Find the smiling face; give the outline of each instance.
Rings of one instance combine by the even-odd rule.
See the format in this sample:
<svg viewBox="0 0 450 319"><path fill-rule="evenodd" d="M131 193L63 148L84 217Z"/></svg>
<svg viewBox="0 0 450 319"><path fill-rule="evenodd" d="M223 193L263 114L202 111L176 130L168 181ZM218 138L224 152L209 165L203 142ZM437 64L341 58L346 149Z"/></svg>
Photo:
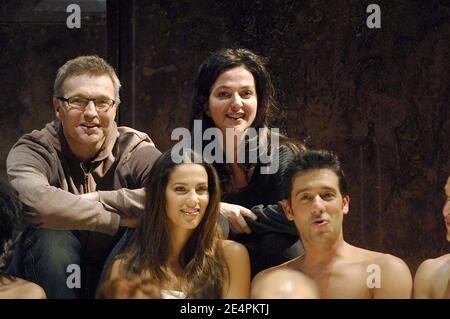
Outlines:
<svg viewBox="0 0 450 319"><path fill-rule="evenodd" d="M447 235L446 237L449 242L450 242L450 177L449 177L446 184L445 188L446 200L443 210L443 214L447 231Z"/></svg>
<svg viewBox="0 0 450 319"><path fill-rule="evenodd" d="M208 176L204 167L198 164L181 164L176 166L170 175L166 190L166 200L167 204L166 209L169 220L169 224L171 228L179 228L191 231L199 225L204 215L209 202L208 181Z"/></svg>
<svg viewBox="0 0 450 319"><path fill-rule="evenodd" d="M54 98L53 102L57 118L61 120L65 137L74 155L84 160L94 155L102 146L113 125L116 112L116 106L111 107L107 112L97 112L94 105L91 101L84 111L69 107L66 102L62 102ZM114 99L114 88L110 77L106 75L98 76L87 74L83 74L67 78L63 84L64 98L79 97L92 99L105 98Z"/></svg>
<svg viewBox="0 0 450 319"><path fill-rule="evenodd" d="M244 131L252 125L255 119L257 111L257 96L254 78L251 72L250 72L242 66L240 66L228 70L219 75L211 87L211 91L206 112L209 117L211 117L217 127L225 133L227 128L232 128Z"/></svg>
<svg viewBox="0 0 450 319"><path fill-rule="evenodd" d="M338 177L331 169L312 169L295 176L292 186L290 204L287 200L283 202L283 207L286 213L287 218L294 221L301 235L303 241L308 242L313 242L334 241L342 237L342 229L343 215L348 213L349 197L345 196L343 197L339 189L339 182Z"/></svg>

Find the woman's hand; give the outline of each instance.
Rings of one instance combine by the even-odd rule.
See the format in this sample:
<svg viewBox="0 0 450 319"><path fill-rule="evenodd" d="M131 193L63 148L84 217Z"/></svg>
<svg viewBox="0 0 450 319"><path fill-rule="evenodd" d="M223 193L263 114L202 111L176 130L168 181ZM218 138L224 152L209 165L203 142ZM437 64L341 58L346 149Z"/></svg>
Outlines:
<svg viewBox="0 0 450 319"><path fill-rule="evenodd" d="M242 206L238 205L221 202L220 205L220 211L223 216L228 220L231 230L236 234L246 233L250 235L251 231L244 218L244 217L248 217L255 221L258 217L250 210Z"/></svg>

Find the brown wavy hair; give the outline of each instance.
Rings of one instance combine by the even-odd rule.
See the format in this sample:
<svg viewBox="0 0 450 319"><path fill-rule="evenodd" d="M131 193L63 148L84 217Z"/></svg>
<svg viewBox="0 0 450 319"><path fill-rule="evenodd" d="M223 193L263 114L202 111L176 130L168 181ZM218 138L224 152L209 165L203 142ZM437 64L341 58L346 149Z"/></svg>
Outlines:
<svg viewBox="0 0 450 319"><path fill-rule="evenodd" d="M195 163L204 167L207 173L209 200L205 213L200 223L194 230L180 254L179 263L184 271L187 288L185 292L188 298L221 298L224 279L227 269L221 244L222 235L218 222L221 197L221 192L217 174L213 166L204 162L201 156L186 148L182 155L183 163ZM145 210L127 248L121 256L125 256L125 270L130 274L148 276L150 280L162 288L169 282L168 270L167 266L170 253L170 236L169 221L166 211L166 190L170 174L178 164L173 161L170 150L162 155L155 163L150 173L148 184L146 188Z"/></svg>
<svg viewBox="0 0 450 319"><path fill-rule="evenodd" d="M255 82L258 103L257 112L255 119L251 126L257 129L267 127L270 118L275 107L274 89L270 74L266 68L267 60L263 57L245 48L225 48L212 53L200 66L195 79L191 103L192 107L191 112L191 128L192 130L193 120L203 120L203 130L216 126L212 120L205 112L205 107L208 102L212 86L218 77L224 72L233 68L242 66L252 74Z"/></svg>
<svg viewBox="0 0 450 319"><path fill-rule="evenodd" d="M269 129L270 120L276 107L275 96L275 91L270 74L267 68L267 59L245 48L225 48L214 52L200 65L194 81L194 86L191 101L191 107L190 126L192 142L195 144L194 140L203 140L203 150L210 140L203 139L204 132L209 128L216 127L215 123L206 113L205 109L207 109L212 86L218 77L224 72L233 68L242 66L252 74L255 82L257 99L257 111L255 119L251 125L258 133L258 143L256 151L258 155L258 163L260 154L271 149L271 133ZM223 194L227 194L232 187L231 173L227 163L214 163L216 169L220 178ZM304 149L303 144L294 140L288 138L282 134L278 134L280 143L288 143L300 149ZM255 164L250 162L246 156L245 163L240 164L246 175ZM194 130L194 120L202 120L202 131ZM245 148L246 151L248 146L246 143Z"/></svg>

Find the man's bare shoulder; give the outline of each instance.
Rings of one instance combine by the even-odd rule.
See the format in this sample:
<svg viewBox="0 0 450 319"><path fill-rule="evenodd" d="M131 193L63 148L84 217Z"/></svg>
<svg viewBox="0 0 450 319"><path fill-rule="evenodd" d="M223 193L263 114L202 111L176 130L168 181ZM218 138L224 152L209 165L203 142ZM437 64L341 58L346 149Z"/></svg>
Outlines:
<svg viewBox="0 0 450 319"><path fill-rule="evenodd" d="M378 265L382 268L390 268L405 269L405 267L409 269L406 263L402 259L391 254L373 251L356 247L355 255L367 264L374 264Z"/></svg>
<svg viewBox="0 0 450 319"><path fill-rule="evenodd" d="M413 283L410 270L407 264L400 258L390 254L367 250L363 250L361 253L362 262L365 266L371 280L371 287L368 286L372 298L410 298L411 296Z"/></svg>
<svg viewBox="0 0 450 319"><path fill-rule="evenodd" d="M409 268L405 262L405 261L398 257L390 254L383 253L379 253L380 255L378 261L379 259L380 266L384 267L384 268L388 267L393 269L402 270L408 270L409 272Z"/></svg>
<svg viewBox="0 0 450 319"><path fill-rule="evenodd" d="M438 267L443 266L450 267L450 253L449 253L433 259L431 259Z"/></svg>
<svg viewBox="0 0 450 319"><path fill-rule="evenodd" d="M417 270L414 281L414 294L415 298L450 298L450 253L436 258L428 259L421 263Z"/></svg>
<svg viewBox="0 0 450 319"><path fill-rule="evenodd" d="M427 274L431 276L434 274L442 274L450 271L450 254L446 254L436 258L428 259L421 263L417 271L417 274Z"/></svg>
<svg viewBox="0 0 450 319"><path fill-rule="evenodd" d="M252 282L252 283L255 282L261 278L278 270L293 270L300 271L298 266L298 262L301 257L301 256L288 261L284 263L264 270L258 273L254 278Z"/></svg>

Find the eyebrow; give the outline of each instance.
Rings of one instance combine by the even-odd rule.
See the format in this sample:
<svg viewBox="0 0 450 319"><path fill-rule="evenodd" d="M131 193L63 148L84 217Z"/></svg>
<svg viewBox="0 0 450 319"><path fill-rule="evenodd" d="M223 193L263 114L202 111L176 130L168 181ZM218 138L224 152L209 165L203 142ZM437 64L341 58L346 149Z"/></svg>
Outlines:
<svg viewBox="0 0 450 319"><path fill-rule="evenodd" d="M67 97L69 98L73 98L73 97L89 99L91 97L88 97L83 94L74 94L73 96ZM114 100L115 99L110 97L106 95L101 94L103 95L101 95L94 98L95 99L100 99L105 98Z"/></svg>
<svg viewBox="0 0 450 319"><path fill-rule="evenodd" d="M180 185L185 186L189 184L187 183L180 182L176 182L169 185L173 186ZM201 183L197 183L196 186L203 185L207 185L207 183L205 182L199 182Z"/></svg>
<svg viewBox="0 0 450 319"><path fill-rule="evenodd" d="M253 89L256 87L253 85L246 85L238 88L242 89ZM215 89L212 90L220 89L218 88L223 88L228 89L232 87L225 85L220 85L213 88Z"/></svg>
<svg viewBox="0 0 450 319"><path fill-rule="evenodd" d="M295 198L298 194L305 192L310 191L311 188L305 188L298 190L294 195ZM322 187L319 189L323 190L330 191L330 190L336 192L336 189L335 188L324 186L326 187Z"/></svg>

